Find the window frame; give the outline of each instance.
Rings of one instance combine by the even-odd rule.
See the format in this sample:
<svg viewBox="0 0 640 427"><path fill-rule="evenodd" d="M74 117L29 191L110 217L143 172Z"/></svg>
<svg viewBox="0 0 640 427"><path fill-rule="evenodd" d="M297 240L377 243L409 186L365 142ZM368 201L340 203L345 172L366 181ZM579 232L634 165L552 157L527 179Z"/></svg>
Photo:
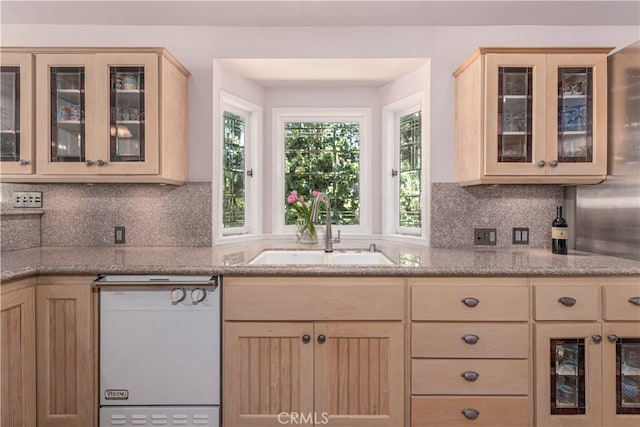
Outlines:
<svg viewBox="0 0 640 427"><path fill-rule="evenodd" d="M284 190L285 181L284 136L284 126L286 122L354 122L359 124L360 130L360 148L359 152L360 160L359 182L360 198L360 225L340 225L332 224L334 231L339 228L341 233L361 235L370 235L372 226L371 167L371 114L371 108L350 108L273 108L272 118L273 128L273 139L272 144L274 151L273 163L272 202L272 228L273 234L287 234L296 233L295 225L285 225L285 210L286 196L283 192L281 199L279 193Z"/></svg>
<svg viewBox="0 0 640 427"><path fill-rule="evenodd" d="M262 229L260 216L258 214L262 203L261 196L261 185L257 175L259 171L258 165L261 157L260 143L262 108L259 106L241 98L220 90L220 106L218 119L220 124L219 145L217 149L218 159L215 163L218 167L218 173L214 175L214 180L217 176L218 184L216 209L217 213L217 239L228 240L244 236L257 235L261 234ZM245 225L240 227L225 228L223 211L224 201L224 115L225 111L241 116L245 119L245 139L244 143L245 153ZM247 175L248 170L252 170L252 176Z"/></svg>
<svg viewBox="0 0 640 427"><path fill-rule="evenodd" d="M429 241L430 213L429 159L428 140L428 109L424 91L420 91L382 107L382 113L383 157L382 200L394 200L396 203L382 203L382 224L383 234L395 239L409 240L427 245ZM421 110L421 228L400 226L400 182L399 178L400 164L400 140L399 123L401 117ZM393 176L392 170L398 171L398 175Z"/></svg>

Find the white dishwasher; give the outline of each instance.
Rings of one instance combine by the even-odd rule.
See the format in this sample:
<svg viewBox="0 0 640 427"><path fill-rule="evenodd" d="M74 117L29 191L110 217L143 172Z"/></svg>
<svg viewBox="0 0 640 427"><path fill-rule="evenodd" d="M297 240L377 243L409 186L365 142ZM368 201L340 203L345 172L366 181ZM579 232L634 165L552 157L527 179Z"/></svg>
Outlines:
<svg viewBox="0 0 640 427"><path fill-rule="evenodd" d="M220 426L220 339L221 333L220 278L207 276L113 275L100 277L95 283L100 295L100 427L113 426L167 425L194 426Z"/></svg>

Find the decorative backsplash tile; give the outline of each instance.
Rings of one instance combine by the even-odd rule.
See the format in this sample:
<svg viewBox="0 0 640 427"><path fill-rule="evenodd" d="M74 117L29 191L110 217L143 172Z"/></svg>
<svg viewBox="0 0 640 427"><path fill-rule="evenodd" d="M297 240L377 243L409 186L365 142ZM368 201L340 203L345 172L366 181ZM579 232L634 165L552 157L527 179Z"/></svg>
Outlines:
<svg viewBox="0 0 640 427"><path fill-rule="evenodd" d="M445 248L473 246L473 228L497 228L497 247L509 247L516 246L524 248L531 247L540 248L549 246L551 237L551 223L556 214L556 206L563 204L563 190L561 186L553 185L511 185L462 187L455 183L431 183L431 246ZM512 245L512 231L514 227L529 227L529 245Z"/></svg>
<svg viewBox="0 0 640 427"><path fill-rule="evenodd" d="M41 211L35 213L29 209L27 214L16 210L12 210L12 212L2 212L0 218L0 250L5 251L32 248L41 246L41 231L40 227Z"/></svg>

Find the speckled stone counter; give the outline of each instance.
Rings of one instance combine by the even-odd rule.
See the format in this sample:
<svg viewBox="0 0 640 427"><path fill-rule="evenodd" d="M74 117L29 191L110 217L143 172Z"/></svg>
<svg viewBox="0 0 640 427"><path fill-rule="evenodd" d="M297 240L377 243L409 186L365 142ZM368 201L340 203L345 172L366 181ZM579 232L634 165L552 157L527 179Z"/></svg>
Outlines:
<svg viewBox="0 0 640 427"><path fill-rule="evenodd" d="M554 255L547 249L510 250L506 249L446 249L415 247L376 240L377 248L393 261L395 265L253 265L249 262L265 249L322 249L283 242L263 241L205 247L81 247L35 248L1 252L1 281L45 274L210 274L243 275L410 276L587 276L640 275L640 262L580 252L571 252L566 256ZM347 242L336 245L335 250L366 250L370 242Z"/></svg>

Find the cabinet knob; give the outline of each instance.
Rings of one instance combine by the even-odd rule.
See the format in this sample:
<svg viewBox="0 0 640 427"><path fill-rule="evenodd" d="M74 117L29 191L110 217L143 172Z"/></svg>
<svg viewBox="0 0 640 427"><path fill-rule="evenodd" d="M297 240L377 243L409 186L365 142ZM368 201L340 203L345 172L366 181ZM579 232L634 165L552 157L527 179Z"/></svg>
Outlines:
<svg viewBox="0 0 640 427"><path fill-rule="evenodd" d="M468 307L475 307L479 304L479 300L475 298L472 297L462 298L461 302Z"/></svg>
<svg viewBox="0 0 640 427"><path fill-rule="evenodd" d="M20 159L19 161L19 165L21 166L25 166L29 164L29 162L28 161L24 159Z"/></svg>
<svg viewBox="0 0 640 427"><path fill-rule="evenodd" d="M475 344L479 341L479 337L476 335L472 334L468 334L461 337L461 339L466 343L471 345Z"/></svg>
<svg viewBox="0 0 640 427"><path fill-rule="evenodd" d="M185 289L180 287L176 287L171 290L170 295L172 305L175 305L183 301L186 297L186 293Z"/></svg>
<svg viewBox="0 0 640 427"><path fill-rule="evenodd" d="M639 306L640 306L640 296L635 296L637 297L632 297L628 299L628 302L634 305Z"/></svg>
<svg viewBox="0 0 640 427"><path fill-rule="evenodd" d="M559 162L556 160L554 160L550 162L550 166L554 168L558 166Z"/></svg>
<svg viewBox="0 0 640 427"><path fill-rule="evenodd" d="M540 168L544 168L546 166L546 162L544 160L540 160L538 163L538 165Z"/></svg>
<svg viewBox="0 0 640 427"><path fill-rule="evenodd" d="M613 334L609 334L607 337L610 343L614 343L617 342L618 338L617 335Z"/></svg>
<svg viewBox="0 0 640 427"><path fill-rule="evenodd" d="M105 165L105 162L102 160L100 159L96 161L96 165L99 167L101 167Z"/></svg>
<svg viewBox="0 0 640 427"><path fill-rule="evenodd" d="M602 340L602 336L600 335L593 335L592 338L593 342L597 344L599 344Z"/></svg>
<svg viewBox="0 0 640 427"><path fill-rule="evenodd" d="M576 303L576 299L571 297L560 297L559 299L558 297L558 302L565 306L570 307L574 306Z"/></svg>
<svg viewBox="0 0 640 427"><path fill-rule="evenodd" d="M311 339L310 335L306 334L302 336L302 341L304 344L308 344L311 340Z"/></svg>
<svg viewBox="0 0 640 427"><path fill-rule="evenodd" d="M464 408L466 409L462 409L461 413L468 419L471 420L475 420L479 415L479 411L476 410L471 408Z"/></svg>
<svg viewBox="0 0 640 427"><path fill-rule="evenodd" d="M470 382L474 382L478 379L479 375L480 374L474 371L465 371L461 373L461 375L466 381Z"/></svg>
<svg viewBox="0 0 640 427"><path fill-rule="evenodd" d="M326 336L324 335L319 335L317 338L318 343L323 344L325 341L326 343Z"/></svg>
<svg viewBox="0 0 640 427"><path fill-rule="evenodd" d="M90 167L94 165L94 162L91 160L86 160L85 162L85 166L88 167Z"/></svg>

